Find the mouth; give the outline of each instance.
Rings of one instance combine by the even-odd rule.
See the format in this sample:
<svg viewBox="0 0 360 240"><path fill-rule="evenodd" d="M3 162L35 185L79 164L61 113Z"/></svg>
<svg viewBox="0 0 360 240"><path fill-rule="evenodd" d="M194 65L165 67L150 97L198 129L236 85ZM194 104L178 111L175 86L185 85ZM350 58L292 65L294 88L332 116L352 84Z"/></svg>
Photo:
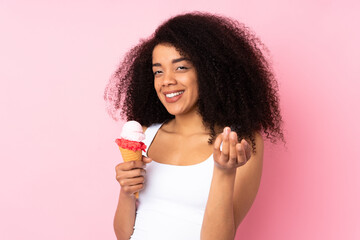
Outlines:
<svg viewBox="0 0 360 240"><path fill-rule="evenodd" d="M166 97L168 98L172 98L182 94L184 91L177 91L179 92L174 92L165 94Z"/></svg>
<svg viewBox="0 0 360 240"><path fill-rule="evenodd" d="M184 92L184 90L182 90L180 91L164 92L166 102L171 103L173 103L179 100L182 96Z"/></svg>

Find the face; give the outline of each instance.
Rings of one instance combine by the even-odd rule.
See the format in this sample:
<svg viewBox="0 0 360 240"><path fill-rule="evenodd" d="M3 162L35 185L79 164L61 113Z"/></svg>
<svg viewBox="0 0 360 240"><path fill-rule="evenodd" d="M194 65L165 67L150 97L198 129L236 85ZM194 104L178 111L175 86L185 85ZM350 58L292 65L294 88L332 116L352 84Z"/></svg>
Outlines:
<svg viewBox="0 0 360 240"><path fill-rule="evenodd" d="M170 114L175 115L180 115L192 113L196 110L196 105L198 98L198 91L197 76L195 68L189 60L183 56L171 45L159 44L154 48L152 58L154 78L154 86L160 100Z"/></svg>

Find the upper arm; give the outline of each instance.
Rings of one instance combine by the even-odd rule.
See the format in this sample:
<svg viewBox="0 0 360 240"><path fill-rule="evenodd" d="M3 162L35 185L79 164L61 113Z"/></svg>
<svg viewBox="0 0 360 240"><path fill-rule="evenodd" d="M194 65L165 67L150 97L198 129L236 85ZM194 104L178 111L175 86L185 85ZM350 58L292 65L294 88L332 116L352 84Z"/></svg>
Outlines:
<svg viewBox="0 0 360 240"><path fill-rule="evenodd" d="M258 132L255 135L256 153L252 153L251 157L246 164L242 166L237 168L236 175L234 190L233 206L234 212L234 217L235 227L237 228L246 215L255 199L257 193L259 188L261 178L263 161L263 157L264 145L262 137Z"/></svg>

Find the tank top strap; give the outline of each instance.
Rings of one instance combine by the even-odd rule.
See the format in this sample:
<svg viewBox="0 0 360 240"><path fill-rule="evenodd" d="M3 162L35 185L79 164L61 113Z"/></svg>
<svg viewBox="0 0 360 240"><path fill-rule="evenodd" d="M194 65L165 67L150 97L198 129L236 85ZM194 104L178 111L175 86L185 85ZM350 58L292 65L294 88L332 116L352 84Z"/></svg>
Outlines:
<svg viewBox="0 0 360 240"><path fill-rule="evenodd" d="M147 156L148 149L152 142L155 136L159 129L162 125L162 123L151 124L145 131L144 134L145 134L145 138L143 142L144 142L146 146L146 150L145 154L146 158Z"/></svg>

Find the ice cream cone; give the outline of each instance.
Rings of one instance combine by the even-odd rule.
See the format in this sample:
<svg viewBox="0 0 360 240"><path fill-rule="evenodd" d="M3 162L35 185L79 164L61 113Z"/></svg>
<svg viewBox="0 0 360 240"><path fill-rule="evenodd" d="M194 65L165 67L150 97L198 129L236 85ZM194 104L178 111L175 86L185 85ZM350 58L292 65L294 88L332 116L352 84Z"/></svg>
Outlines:
<svg viewBox="0 0 360 240"><path fill-rule="evenodd" d="M127 149L120 147L119 148L122 155L122 157L124 161L125 162L141 160L142 158L142 151L140 150L135 151Z"/></svg>
<svg viewBox="0 0 360 240"><path fill-rule="evenodd" d="M115 141L119 148L121 152L122 156L124 162L134 161L138 161L142 160L142 151L146 151L146 145L141 141L145 139L145 136L141 124L135 121L129 121L124 124L124 125L122 129L121 136L120 138L115 140ZM135 196L137 198L139 197L139 193L137 192L136 191Z"/></svg>
<svg viewBox="0 0 360 240"><path fill-rule="evenodd" d="M135 151L127 149L120 147L119 148L124 162L134 161L138 161L142 159L142 151L140 150ZM136 199L140 198L139 197L139 192L136 192L135 195Z"/></svg>

